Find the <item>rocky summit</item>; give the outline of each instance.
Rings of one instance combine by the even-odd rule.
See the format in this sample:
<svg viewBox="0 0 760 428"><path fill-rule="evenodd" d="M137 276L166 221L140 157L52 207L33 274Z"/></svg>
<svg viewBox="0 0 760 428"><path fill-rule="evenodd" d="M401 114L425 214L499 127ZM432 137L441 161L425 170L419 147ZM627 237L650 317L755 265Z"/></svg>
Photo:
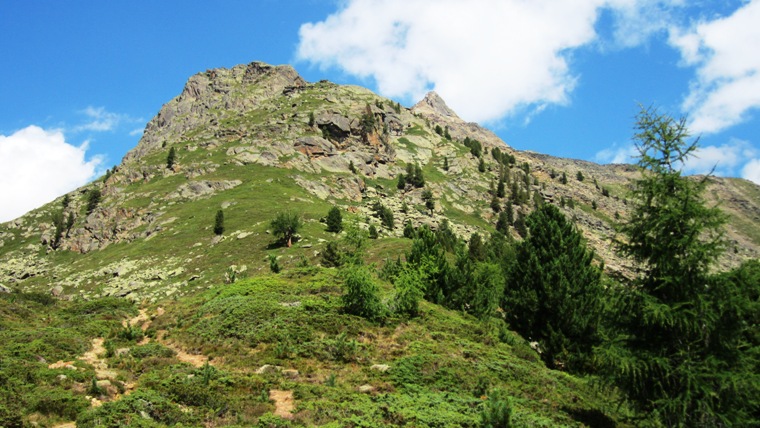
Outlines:
<svg viewBox="0 0 760 428"><path fill-rule="evenodd" d="M493 232L498 213L510 202L516 218L527 215L538 201L556 204L578 225L610 274L625 276L633 268L614 253L615 222L628 214L627 186L638 170L631 165L604 165L515 150L484 127L463 121L434 91L409 109L358 86L341 86L325 81L307 83L293 68L256 62L227 69L213 69L190 77L181 94L164 105L146 127L142 138L117 167L100 179L0 227L0 283L4 289L37 290L61 289L61 295L87 298L112 295L154 300L175 294L186 294L220 282L231 268L253 272L267 268L266 255L274 250L286 264L303 260L318 264L320 252L332 237L320 223L330 206L339 206L362 230L377 225L381 237L369 252L377 258L400 255L398 243L406 223L438 229L445 222L457 236L466 240L473 232L486 236ZM742 179L709 177L709 198L727 214L729 248L721 262L725 268L758 256L760 240L760 187ZM282 209L300 213L306 225L294 249L271 249L270 220ZM373 213L378 201L393 212L394 227L383 227ZM398 177L417 165L426 185L398 184ZM214 213L224 209L227 232L217 237L212 231ZM56 240L55 213L67 219L65 230ZM425 207L424 191L432 192L432 210ZM501 197L494 196L501 178L506 188ZM100 198L92 207L88 198L97 189ZM167 165L168 151L176 152L176 160ZM520 239L513 227L510 234Z"/></svg>

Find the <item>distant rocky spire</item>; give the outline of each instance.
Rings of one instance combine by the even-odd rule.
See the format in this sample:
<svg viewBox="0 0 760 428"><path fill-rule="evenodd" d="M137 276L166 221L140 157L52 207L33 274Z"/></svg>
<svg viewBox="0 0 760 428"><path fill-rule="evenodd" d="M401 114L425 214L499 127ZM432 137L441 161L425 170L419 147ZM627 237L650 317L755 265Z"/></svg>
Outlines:
<svg viewBox="0 0 760 428"><path fill-rule="evenodd" d="M460 119L456 113L452 109L448 107L444 100L435 91L431 91L426 94L426 96L413 107L413 110L425 113L431 113L434 115L449 118L455 118Z"/></svg>

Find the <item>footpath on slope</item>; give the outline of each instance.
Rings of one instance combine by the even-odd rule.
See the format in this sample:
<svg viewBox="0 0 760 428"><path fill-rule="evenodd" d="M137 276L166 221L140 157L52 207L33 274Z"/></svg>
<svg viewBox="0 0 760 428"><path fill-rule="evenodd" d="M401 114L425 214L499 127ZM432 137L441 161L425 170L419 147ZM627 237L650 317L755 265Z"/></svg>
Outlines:
<svg viewBox="0 0 760 428"><path fill-rule="evenodd" d="M124 394L115 393L115 388L111 385L111 381L115 380L118 374L109 368L105 359L101 357L106 353L104 337L92 338L91 349L77 359L94 367L97 386L110 392L113 401L118 400L122 395L127 396L137 387L132 383L124 384ZM208 363L214 365L204 354L189 354L175 344L165 339L167 330L159 330L156 335L157 342L173 350L177 359L198 368ZM294 403L293 391L285 390L270 390L269 397L275 404L274 414L285 419L293 419ZM134 327L139 325L140 329L144 332L150 328L152 322L146 310L141 308L137 316L122 321L123 327ZM76 370L73 365L74 361L59 361L48 366L52 369L67 368ZM67 422L55 425L52 428L76 428L75 422ZM89 397L92 407L101 406L103 402L99 397ZM137 345L143 345L151 342L151 338L146 336ZM165 310L159 306L156 311L156 316L162 316Z"/></svg>

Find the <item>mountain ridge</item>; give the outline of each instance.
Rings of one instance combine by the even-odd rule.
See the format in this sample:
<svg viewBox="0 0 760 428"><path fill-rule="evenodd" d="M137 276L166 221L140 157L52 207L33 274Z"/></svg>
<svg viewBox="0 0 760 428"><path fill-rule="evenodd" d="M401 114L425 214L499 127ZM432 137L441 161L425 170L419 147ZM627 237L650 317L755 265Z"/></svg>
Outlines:
<svg viewBox="0 0 760 428"><path fill-rule="evenodd" d="M626 186L639 172L631 165L603 165L513 149L486 128L461 120L434 91L409 109L360 87L338 85L325 81L308 83L291 67L254 63L210 70L191 76L179 95L165 104L147 125L142 139L105 178L69 193L70 204L61 210L77 219L54 249L55 226L50 217L62 207L63 197L0 227L0 284L28 289L55 284L67 293L87 296L119 294L157 299L165 286L173 293L183 290L208 268L218 278L228 267L215 265L217 257L198 262L200 248L229 246L230 235L218 239L208 232L212 221L199 222L195 213L242 209L268 216L250 224L240 223L237 236L257 236L250 258L236 265L267 267L261 260L267 252L267 221L273 217L279 202L284 210L309 205L307 223L319 223L318 206L340 206L366 231L370 224L380 225L373 212L378 201L393 211L397 222L393 229L380 228L381 237L401 239L405 222L439 228L445 221L456 235L467 240L472 233L490 234L505 203L512 200L515 217L527 215L538 200L559 205L576 223L611 275L628 275L634 267L615 253L610 241L615 237L614 219L627 213ZM731 220L727 234L730 246L722 266L735 266L743 260L759 257L760 189L747 181L710 177L710 202L722 203ZM425 189L407 185L397 189L397 177L416 164L426 175ZM283 189L283 200L270 194L266 210L257 206L256 193L269 186ZM329 235L318 231L307 258L315 262ZM512 181L507 196L497 198L493 195L500 176ZM89 192L97 187L104 200L90 212L86 207ZM59 264L59 259L87 265L88 274ZM178 161L168 169L165 156L170 148L176 148ZM186 236L186 247L171 244L171 234ZM425 208L424 189L432 192L434 209ZM139 258L129 246L144 247L148 256ZM158 240L168 254L149 249ZM384 254L384 246L398 247L398 243L379 244L378 254ZM477 140L480 153L465 144ZM511 163L496 158L496 153L511 157ZM104 274L108 280L92 289ZM513 227L510 234L520 238Z"/></svg>

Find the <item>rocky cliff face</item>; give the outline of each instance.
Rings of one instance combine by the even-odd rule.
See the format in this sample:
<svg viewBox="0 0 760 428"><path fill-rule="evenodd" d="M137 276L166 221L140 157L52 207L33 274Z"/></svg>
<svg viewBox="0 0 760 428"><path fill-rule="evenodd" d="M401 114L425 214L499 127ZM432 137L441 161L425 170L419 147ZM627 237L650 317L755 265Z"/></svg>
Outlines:
<svg viewBox="0 0 760 428"><path fill-rule="evenodd" d="M538 200L558 205L573 218L612 275L627 275L632 267L613 252L614 221L627 215L626 185L637 169L624 165L603 165L514 150L487 129L462 120L432 91L410 110L356 86L339 86L328 82L306 83L290 66L273 66L256 62L227 69L210 70L191 77L180 95L162 107L158 115L149 122L140 143L127 154L114 173L68 195L70 203L64 208L61 199L0 227L0 286L32 288L59 286L68 295L114 295L155 299L174 293L187 293L229 277L228 269L266 269L265 259L273 250L266 226L277 211L296 210L304 216L307 231L293 250L274 249L284 257L316 262L324 242L336 238L318 224L330 206L339 206L361 229L380 224L372 207L380 202L395 214L395 228L381 230L381 239L373 243L378 257L398 255L398 245L385 237L401 237L404 223L440 227L445 220L456 234L465 239L475 232L491 234L499 211L511 202L516 216L527 215ZM710 196L730 217L727 235L731 244L723 262L725 267L759 256L760 241L760 188L741 179L712 179ZM398 187L398 176L416 165L425 174L425 188L408 184ZM75 221L55 244L54 211L72 215ZM230 226L222 237L210 232L216 210L224 209ZM87 212L87 196L95 188L103 194L101 204ZM508 178L506 196L494 198L498 177ZM477 140L483 149L479 157L463 142ZM422 191L431 190L435 209L426 208ZM168 169L166 159L171 147L176 151L177 161ZM499 157L500 152L512 158L510 163Z"/></svg>

